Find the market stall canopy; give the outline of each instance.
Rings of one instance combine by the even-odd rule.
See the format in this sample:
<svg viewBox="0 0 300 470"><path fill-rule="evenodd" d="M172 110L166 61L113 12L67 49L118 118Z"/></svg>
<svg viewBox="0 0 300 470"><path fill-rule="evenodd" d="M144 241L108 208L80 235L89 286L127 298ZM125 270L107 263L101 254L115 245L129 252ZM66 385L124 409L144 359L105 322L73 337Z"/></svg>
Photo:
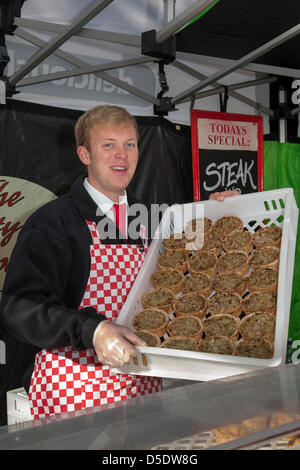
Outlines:
<svg viewBox="0 0 300 470"><path fill-rule="evenodd" d="M269 84L280 76L290 78L300 78L300 43L299 30L300 4L298 0L287 0L283 7L280 0L241 2L237 0L88 0L17 0L10 2L3 0L2 5L22 5L20 14L14 13L12 28L13 36L6 36L10 60L6 68L6 94L18 99L71 108L86 109L99 102L117 103L126 107L134 114L142 115L167 114L177 122L188 123L190 106L219 111L221 94L226 92L231 99L227 111L246 113L265 113L271 117L275 112L269 108L268 96ZM152 53L145 52L144 45L145 33L154 31ZM264 87L265 92L258 95L257 90Z"/></svg>

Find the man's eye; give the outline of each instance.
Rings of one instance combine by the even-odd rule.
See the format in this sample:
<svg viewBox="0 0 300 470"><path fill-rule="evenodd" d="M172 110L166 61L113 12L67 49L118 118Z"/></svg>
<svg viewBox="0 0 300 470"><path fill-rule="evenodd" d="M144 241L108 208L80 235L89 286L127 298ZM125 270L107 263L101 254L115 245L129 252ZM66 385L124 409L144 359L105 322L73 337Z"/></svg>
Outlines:
<svg viewBox="0 0 300 470"><path fill-rule="evenodd" d="M105 143L104 146L106 148L112 148L112 144L110 143Z"/></svg>
<svg viewBox="0 0 300 470"><path fill-rule="evenodd" d="M134 149L136 147L135 143L127 143L126 146L127 144L127 148Z"/></svg>

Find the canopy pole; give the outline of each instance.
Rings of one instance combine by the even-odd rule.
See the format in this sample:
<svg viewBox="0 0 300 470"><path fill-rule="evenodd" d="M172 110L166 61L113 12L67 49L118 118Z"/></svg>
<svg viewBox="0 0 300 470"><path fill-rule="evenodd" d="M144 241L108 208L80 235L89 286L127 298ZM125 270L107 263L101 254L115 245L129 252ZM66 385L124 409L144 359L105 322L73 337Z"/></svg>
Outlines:
<svg viewBox="0 0 300 470"><path fill-rule="evenodd" d="M11 76L9 82L12 86L16 85L19 81L38 65L47 57L63 44L87 23L95 17L100 12L114 0L96 0L80 14L76 18L63 32L49 42L46 46L35 53L27 62L27 63Z"/></svg>
<svg viewBox="0 0 300 470"><path fill-rule="evenodd" d="M192 94L203 89L227 75L236 70L241 68L247 64L275 48L284 43L293 37L299 34L300 30L300 23L272 40L236 61L233 65L215 73L211 76L204 80L198 84L191 87L187 90L171 100L176 104L185 98L190 96Z"/></svg>
<svg viewBox="0 0 300 470"><path fill-rule="evenodd" d="M162 43L178 31L181 27L185 26L188 22L201 13L206 9L216 2L216 0L198 0L176 17L172 20L167 23L161 30L156 33L156 43Z"/></svg>

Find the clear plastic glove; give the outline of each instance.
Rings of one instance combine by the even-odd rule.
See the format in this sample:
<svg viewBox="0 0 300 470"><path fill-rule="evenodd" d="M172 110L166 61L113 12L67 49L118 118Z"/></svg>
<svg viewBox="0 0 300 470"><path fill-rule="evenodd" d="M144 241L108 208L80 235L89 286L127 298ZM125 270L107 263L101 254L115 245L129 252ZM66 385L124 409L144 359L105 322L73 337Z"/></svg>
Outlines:
<svg viewBox="0 0 300 470"><path fill-rule="evenodd" d="M120 367L129 362L135 351L134 345L141 346L146 346L145 342L127 328L113 323L109 321L104 321L99 324L94 333L93 340L93 345L99 361L104 364L114 367Z"/></svg>
<svg viewBox="0 0 300 470"><path fill-rule="evenodd" d="M220 202L225 200L225 198L238 195L242 194L237 190L228 190L230 191L226 191L213 193L209 196L209 200L215 200L220 201Z"/></svg>

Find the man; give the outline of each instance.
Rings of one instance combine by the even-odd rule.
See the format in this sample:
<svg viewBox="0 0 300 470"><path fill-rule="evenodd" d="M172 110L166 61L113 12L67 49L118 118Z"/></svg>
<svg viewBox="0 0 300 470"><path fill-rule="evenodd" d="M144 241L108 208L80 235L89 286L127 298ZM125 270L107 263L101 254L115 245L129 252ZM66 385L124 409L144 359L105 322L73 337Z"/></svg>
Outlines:
<svg viewBox="0 0 300 470"><path fill-rule="evenodd" d="M126 189L133 177L138 161L138 134L136 121L125 109L114 106L98 106L83 114L76 124L75 131L78 156L87 168L87 178L81 177L73 185L70 193L47 204L38 210L29 218L20 234L10 261L4 287L1 317L6 330L20 341L34 345L36 352L34 370L31 377L29 395L33 417L37 418L116 401L161 390L161 379L154 377L131 376L117 373L113 368L120 367L129 361L135 350L134 346L144 344L134 333L114 322L142 265L147 249L143 236L132 237L127 231L130 216L129 210L137 201ZM125 204L125 222L118 221ZM107 227L107 231L101 231L98 227ZM129 264L124 263L125 258L130 260Z"/></svg>

